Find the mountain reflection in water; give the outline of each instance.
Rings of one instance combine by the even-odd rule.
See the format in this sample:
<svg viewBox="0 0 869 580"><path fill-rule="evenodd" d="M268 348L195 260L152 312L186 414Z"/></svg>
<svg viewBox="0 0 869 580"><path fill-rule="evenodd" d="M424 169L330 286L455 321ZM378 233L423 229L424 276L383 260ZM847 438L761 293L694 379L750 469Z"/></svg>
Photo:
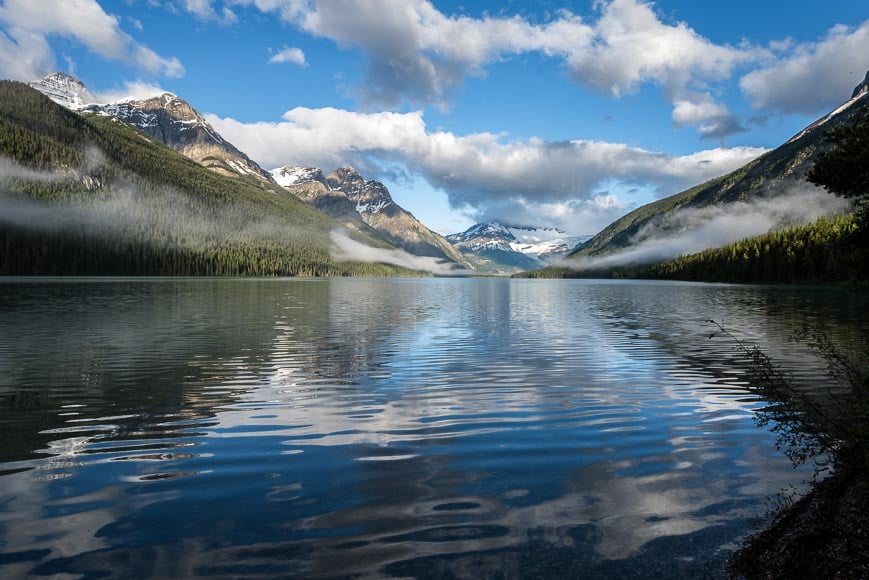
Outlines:
<svg viewBox="0 0 869 580"><path fill-rule="evenodd" d="M776 451L772 435L754 427L752 410L763 404L745 391L746 371L731 343L710 337L709 317L765 349L810 389L818 377L817 361L785 340L791 331L810 320L826 320L847 334L848 325L865 324L866 298L843 289L773 288L666 283L507 280L0 279L0 530L0 576L63 574L118 577L275 576L536 577L676 577L720 574L723 560L778 490L807 478Z"/></svg>

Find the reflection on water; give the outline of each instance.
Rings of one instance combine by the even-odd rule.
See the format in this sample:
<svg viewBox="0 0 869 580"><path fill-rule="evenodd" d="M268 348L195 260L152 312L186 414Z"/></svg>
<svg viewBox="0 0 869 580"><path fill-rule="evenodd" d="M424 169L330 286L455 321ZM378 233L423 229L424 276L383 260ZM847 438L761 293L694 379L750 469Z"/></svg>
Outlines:
<svg viewBox="0 0 869 580"><path fill-rule="evenodd" d="M745 374L730 343L709 337L708 317L722 321L736 333L761 344L810 385L815 361L786 341L787 334L807 320L862 321L867 305L860 295L837 289L784 289L681 284L486 280L83 280L7 280L0 283L0 551L0 576L68 574L92 577L257 576L552 577L717 575L730 549L777 490L805 478L775 451L772 436L754 427L751 411L760 404L745 391Z"/></svg>

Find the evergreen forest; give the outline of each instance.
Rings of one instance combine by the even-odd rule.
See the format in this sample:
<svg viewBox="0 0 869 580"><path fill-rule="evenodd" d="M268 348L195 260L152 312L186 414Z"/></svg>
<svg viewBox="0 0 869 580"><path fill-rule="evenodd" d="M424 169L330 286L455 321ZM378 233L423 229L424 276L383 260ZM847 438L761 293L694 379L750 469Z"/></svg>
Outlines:
<svg viewBox="0 0 869 580"><path fill-rule="evenodd" d="M414 275L419 273L389 265L358 262L336 262L329 256L330 232L341 225L278 187L262 187L253 180L220 176L151 139L133 127L107 116L77 114L64 108L24 84L0 80L0 275L98 275L357 276ZM362 232L350 232L357 240L377 248L389 245Z"/></svg>

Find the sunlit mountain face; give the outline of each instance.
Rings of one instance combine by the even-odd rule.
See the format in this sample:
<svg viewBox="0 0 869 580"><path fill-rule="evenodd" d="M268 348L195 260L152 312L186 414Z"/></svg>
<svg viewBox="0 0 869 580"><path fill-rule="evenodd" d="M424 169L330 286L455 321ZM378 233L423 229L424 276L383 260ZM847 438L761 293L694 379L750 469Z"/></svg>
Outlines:
<svg viewBox="0 0 869 580"><path fill-rule="evenodd" d="M538 268L558 260L591 236L572 236L554 227L542 227L507 225L494 222L476 224L464 232L447 236L448 240L470 260L481 272L494 273L511 273Z"/></svg>
<svg viewBox="0 0 869 580"><path fill-rule="evenodd" d="M869 342L869 250L865 183L869 183L869 13L864 2L628 0L517 2L273 0L0 0L0 579L13 578L518 578L869 578L866 409Z"/></svg>

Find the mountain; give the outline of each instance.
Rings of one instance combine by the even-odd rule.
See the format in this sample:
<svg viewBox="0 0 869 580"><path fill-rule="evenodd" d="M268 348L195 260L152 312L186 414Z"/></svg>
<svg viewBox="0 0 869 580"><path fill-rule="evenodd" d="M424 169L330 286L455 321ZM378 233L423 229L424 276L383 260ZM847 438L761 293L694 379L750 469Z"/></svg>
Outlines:
<svg viewBox="0 0 869 580"><path fill-rule="evenodd" d="M35 81L27 83L33 88L41 92L57 103L71 110L75 110L97 101L97 97L92 94L82 81L68 74L60 72L55 72Z"/></svg>
<svg viewBox="0 0 869 580"><path fill-rule="evenodd" d="M317 169L318 175L292 174L293 168L275 172L282 185L277 184L271 174L226 140L185 100L169 92L146 99L129 99L111 103L100 103L80 80L63 73L55 73L30 84L56 102L77 113L101 116L122 121L216 173L228 177L238 177L280 196L287 196L287 186L291 186L291 193L338 220L336 228L343 226L374 242L374 246L383 248L397 246L415 255L436 257L467 265L460 254L444 239L424 226L412 215L395 204L384 186L377 181L366 181L353 170L338 170L327 178Z"/></svg>
<svg viewBox="0 0 869 580"><path fill-rule="evenodd" d="M414 255L439 258L469 266L467 260L442 236L428 229L413 215L394 202L387 188L380 181L364 179L354 168L342 167L325 176L320 169L291 166L277 168L271 171L272 178L294 195L333 217L346 223L361 222L378 232L388 241Z"/></svg>
<svg viewBox="0 0 869 580"><path fill-rule="evenodd" d="M557 228L509 225L494 222L476 224L464 232L450 235L446 238L473 263L480 272L496 274L507 274L541 267L563 256L590 236L579 237L570 236Z"/></svg>
<svg viewBox="0 0 869 580"><path fill-rule="evenodd" d="M365 224L360 213L356 211L356 204L350 200L346 193L340 190L333 190L320 168L304 167L281 167L271 171L271 175L276 182L297 197L303 200L350 227Z"/></svg>
<svg viewBox="0 0 869 580"><path fill-rule="evenodd" d="M263 184L271 181L270 175L245 154L223 138L188 102L170 92L158 96L140 100L134 99L122 102L106 104L91 104L79 109L84 112L92 112L117 118L138 128L153 138L217 173L228 176L251 176Z"/></svg>
<svg viewBox="0 0 869 580"><path fill-rule="evenodd" d="M65 73L54 73L29 84L56 102L74 111L94 113L113 117L133 125L151 137L215 172L227 176L249 176L263 185L273 184L270 175L246 155L220 136L201 115L188 102L169 92L146 99L129 99L113 103L99 104L94 96L81 81Z"/></svg>
<svg viewBox="0 0 869 580"><path fill-rule="evenodd" d="M599 256L612 253L643 241L647 232L654 231L656 235L667 234L678 221L673 216L680 210L726 205L733 202L775 197L786 192L789 184L805 183L805 176L821 152L829 150L830 146L825 140L826 131L841 125L852 125L869 114L869 72L867 77L854 91L851 98L833 111L810 125L782 145L728 174L641 207L618 219L574 251L568 256Z"/></svg>
<svg viewBox="0 0 869 580"><path fill-rule="evenodd" d="M265 189L254 181L223 176L206 168L113 117L97 113L76 113L59 105L26 84L0 80L0 214L0 275L121 274L152 275L378 275L413 274L406 269L380 264L336 262L331 257L332 232L341 224L292 196ZM368 246L391 249L389 244L364 232L353 232L351 238Z"/></svg>

